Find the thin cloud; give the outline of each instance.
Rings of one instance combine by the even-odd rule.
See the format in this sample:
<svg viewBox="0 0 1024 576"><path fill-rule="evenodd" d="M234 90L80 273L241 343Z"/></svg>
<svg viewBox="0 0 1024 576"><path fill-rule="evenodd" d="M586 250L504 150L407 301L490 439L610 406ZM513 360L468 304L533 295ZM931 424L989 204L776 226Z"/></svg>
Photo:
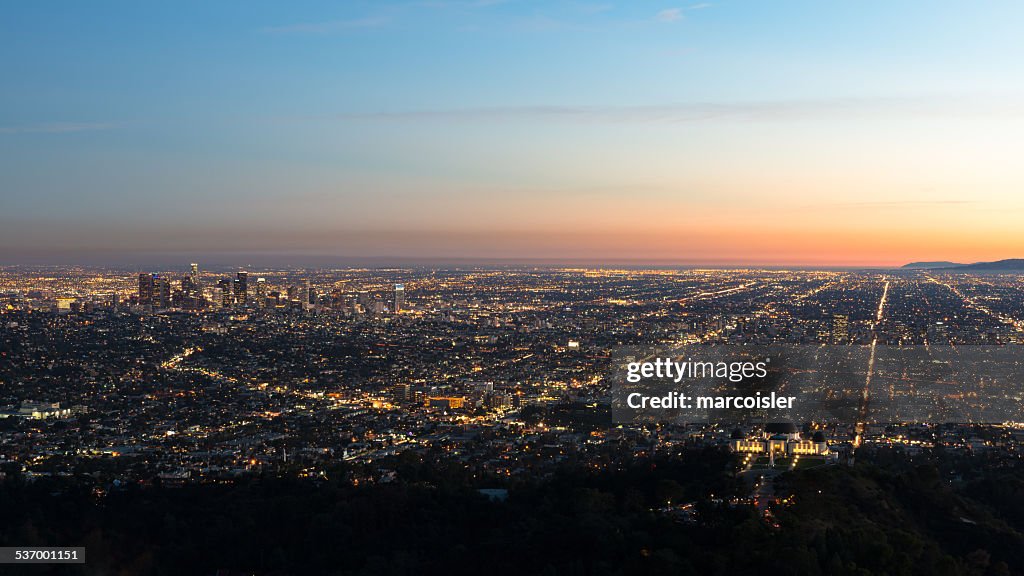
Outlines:
<svg viewBox="0 0 1024 576"><path fill-rule="evenodd" d="M352 30L376 28L384 26L391 22L393 17L399 16L406 12L417 9L440 10L468 10L485 8L506 3L509 0L422 0L402 5L393 6L384 11L384 15L370 16L359 18L300 23L262 28L261 32L272 34L324 34L337 33Z"/></svg>
<svg viewBox="0 0 1024 576"><path fill-rule="evenodd" d="M984 203L974 200L939 199L935 200L914 200L843 202L818 203L800 206L795 208L796 210L810 213L817 213L823 211L847 210L856 211L867 211L873 213L905 213L917 211L961 209L969 207L973 211L986 210ZM1005 212L1008 208L1002 207L1000 211Z"/></svg>
<svg viewBox="0 0 1024 576"><path fill-rule="evenodd" d="M971 200L909 200L907 201L875 201L855 202L826 204L825 207L862 208L917 208L935 206L945 206L968 205L978 204L979 202Z"/></svg>
<svg viewBox="0 0 1024 576"><path fill-rule="evenodd" d="M679 20L683 17L683 10L680 8L670 8L661 11L656 14L655 19L661 22L673 22Z"/></svg>
<svg viewBox="0 0 1024 576"><path fill-rule="evenodd" d="M0 134L55 134L107 130L112 129L115 125L108 123L57 122L31 125L15 126L0 126Z"/></svg>
<svg viewBox="0 0 1024 576"><path fill-rule="evenodd" d="M900 115L937 113L944 109L943 102L924 98L875 98L871 99L839 99L716 103L708 102L631 106L598 106L552 105L518 106L391 111L342 114L333 117L340 120L393 121L409 120L414 121L515 121L532 119L601 122L685 123L732 118L754 120L787 120L813 116L895 113ZM1019 115L1020 109L1008 108L1005 112Z"/></svg>
<svg viewBox="0 0 1024 576"><path fill-rule="evenodd" d="M477 107L341 113L331 116L308 116L278 117L275 121L292 122L333 120L348 121L399 121L494 122L540 120L545 121L672 124L724 120L751 121L789 121L840 116L846 119L883 116L901 119L909 117L975 117L994 116L1012 118L1024 117L1024 106L1018 100L950 97L942 95L919 95L915 96L731 102L701 102L622 106L552 105Z"/></svg>
<svg viewBox="0 0 1024 576"><path fill-rule="evenodd" d="M383 17L366 17L355 19L302 23L280 26L263 28L262 32L270 34L325 34L349 30L373 28L382 26L388 23L388 19Z"/></svg>
<svg viewBox="0 0 1024 576"><path fill-rule="evenodd" d="M504 4L509 0L424 0L419 2L415 2L409 5L416 8L432 8L443 9L454 8L461 9L484 8Z"/></svg>
<svg viewBox="0 0 1024 576"><path fill-rule="evenodd" d="M676 7L663 10L659 12L655 15L655 20L661 22L674 22L683 19L685 16L685 12L701 10L709 8L714 5L710 3L698 3L682 8Z"/></svg>

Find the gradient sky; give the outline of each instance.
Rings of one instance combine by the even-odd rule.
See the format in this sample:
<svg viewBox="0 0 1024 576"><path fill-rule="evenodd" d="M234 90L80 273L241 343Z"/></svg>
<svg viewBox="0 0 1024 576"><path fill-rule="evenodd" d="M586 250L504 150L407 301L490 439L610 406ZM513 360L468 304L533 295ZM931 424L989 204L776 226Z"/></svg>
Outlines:
<svg viewBox="0 0 1024 576"><path fill-rule="evenodd" d="M104 263L245 258L261 254L300 264L302 259L495 259L673 263L882 265L933 259L971 261L1024 256L1024 41L1024 2L657 2L432 0L404 2L7 2L0 19L0 263Z"/></svg>

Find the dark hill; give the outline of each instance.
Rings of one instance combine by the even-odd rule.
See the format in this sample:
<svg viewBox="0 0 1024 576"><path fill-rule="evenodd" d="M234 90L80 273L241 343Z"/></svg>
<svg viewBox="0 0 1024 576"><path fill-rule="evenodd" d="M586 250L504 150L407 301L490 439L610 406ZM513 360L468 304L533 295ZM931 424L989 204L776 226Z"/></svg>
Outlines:
<svg viewBox="0 0 1024 576"><path fill-rule="evenodd" d="M1024 259L1006 259L990 262L982 262L955 267L955 270L962 271L1006 271L1011 272L1024 271Z"/></svg>
<svg viewBox="0 0 1024 576"><path fill-rule="evenodd" d="M930 269L951 268L961 266L963 266L963 264L945 261L936 261L934 262L915 262L906 264L901 267L903 269Z"/></svg>
<svg viewBox="0 0 1024 576"><path fill-rule="evenodd" d="M1024 259L1005 259L991 262L978 262L970 264L960 264L942 261L934 262L916 262L907 264L901 267L901 269L913 270L941 270L949 272L1024 272Z"/></svg>

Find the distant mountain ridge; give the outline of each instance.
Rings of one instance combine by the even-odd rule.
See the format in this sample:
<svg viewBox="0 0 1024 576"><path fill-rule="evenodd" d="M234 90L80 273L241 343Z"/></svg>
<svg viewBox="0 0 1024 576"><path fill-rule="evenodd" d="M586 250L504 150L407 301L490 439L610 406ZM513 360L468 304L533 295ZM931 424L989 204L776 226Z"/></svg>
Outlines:
<svg viewBox="0 0 1024 576"><path fill-rule="evenodd" d="M901 267L901 269L915 270L930 270L961 271L968 272L977 271L1000 272L1024 272L1024 259L1016 258L1018 259L1006 259L989 262L979 262L968 264L961 264L950 262L941 261L933 262L916 262L907 264Z"/></svg>
<svg viewBox="0 0 1024 576"><path fill-rule="evenodd" d="M945 261L936 261L934 262L914 262L906 264L901 267L903 269L927 269L950 268L961 266L964 266L964 264Z"/></svg>

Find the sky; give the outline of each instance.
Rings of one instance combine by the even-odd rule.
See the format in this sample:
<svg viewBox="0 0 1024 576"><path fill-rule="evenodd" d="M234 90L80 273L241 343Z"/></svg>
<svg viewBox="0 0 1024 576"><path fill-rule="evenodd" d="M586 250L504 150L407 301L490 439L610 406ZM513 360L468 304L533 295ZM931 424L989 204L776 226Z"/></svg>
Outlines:
<svg viewBox="0 0 1024 576"><path fill-rule="evenodd" d="M44 263L87 264L207 261L351 262L514 261L745 265L893 265L922 260L980 261L1024 256L1024 82L1021 2L720 2L460 0L309 2L54 2L42 0L4 5L0 26L0 264Z"/></svg>

